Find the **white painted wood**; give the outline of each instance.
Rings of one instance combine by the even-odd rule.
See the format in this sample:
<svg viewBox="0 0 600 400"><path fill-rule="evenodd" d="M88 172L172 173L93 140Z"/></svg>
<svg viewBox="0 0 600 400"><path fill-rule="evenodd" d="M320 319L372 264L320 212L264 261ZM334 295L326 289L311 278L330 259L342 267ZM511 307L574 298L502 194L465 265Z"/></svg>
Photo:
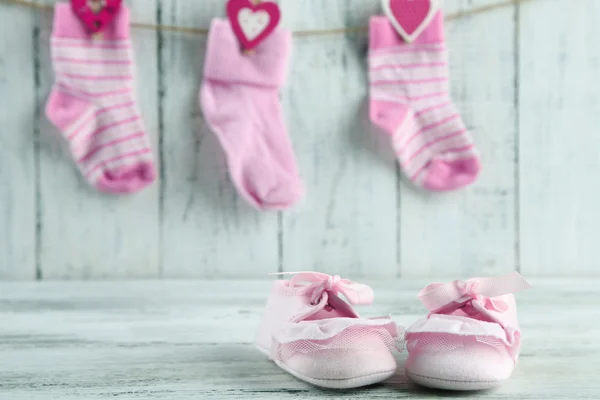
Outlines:
<svg viewBox="0 0 600 400"><path fill-rule="evenodd" d="M465 123L472 133L481 155L483 167L478 181L468 189L446 194L427 194L415 189L403 175L399 210L401 276L466 276L502 273L516 268L515 242L515 203L516 199L515 160L516 115L515 110L514 9L511 7L446 23L447 42L450 49L450 73L453 99L461 112ZM445 1L445 11L449 13L500 2L500 0L461 1Z"/></svg>
<svg viewBox="0 0 600 400"><path fill-rule="evenodd" d="M263 276L278 269L278 226L276 213L262 213L254 210L240 198L229 180L224 154L214 134L205 123L199 105L199 97L207 38L164 32L161 52L163 92L162 110L164 121L163 133L164 143L164 209L162 234L163 270L165 277ZM225 0L202 1L185 0L176 2L162 1L162 23L192 27L209 27L212 18L225 15Z"/></svg>
<svg viewBox="0 0 600 400"><path fill-rule="evenodd" d="M34 279L36 274L36 221L36 193L35 144L36 132L34 121L37 110L36 105L34 77L36 73L36 59L33 42L37 31L35 13L22 7L1 5L0 18L0 230L0 279Z"/></svg>
<svg viewBox="0 0 600 400"><path fill-rule="evenodd" d="M157 277L260 277L269 271L314 269L348 276L463 277L501 273L519 266L525 275L599 275L595 240L600 219L596 199L600 189L596 181L599 154L597 142L600 50L597 45L599 5L593 0L539 0L446 23L451 65L452 94L482 154L483 173L472 188L450 194L424 194L399 176L388 138L379 135L367 119L366 33L296 38L288 82L282 93L286 119L306 188L306 198L297 208L280 214L255 212L240 199L228 180L223 154L214 135L205 125L198 105L206 38L193 35L133 29L138 67L138 99L158 157L163 154L161 182L135 196L115 197L100 194L85 183L42 112L53 81L48 43L52 22L51 13L0 3L0 279L34 279L38 260L41 276L48 279ZM284 26L296 30L366 25L370 16L381 11L378 0L281 0ZM225 0L130 0L134 21L177 25L208 29L212 17L224 15ZM504 0L446 0L446 12L472 9ZM50 5L58 0L37 0Z"/></svg>
<svg viewBox="0 0 600 400"><path fill-rule="evenodd" d="M522 270L530 275L600 275L598 259L598 228L600 224L600 211L598 204L600 182L597 178L600 155L600 138L598 134L600 123L600 85L597 80L600 69L600 47L596 44L600 33L598 21L600 3L593 0L585 0L567 3L556 0L544 1L543 10L532 4L522 6L520 21L519 73L520 113L520 147L521 208L520 212L521 230Z"/></svg>
<svg viewBox="0 0 600 400"><path fill-rule="evenodd" d="M321 391L297 380L278 368L252 346L270 284L266 281L202 281L166 282L82 282L0 283L0 390L3 398L14 400L29 399L113 398L130 399L317 399L375 399L466 398L464 393L433 392L415 387L407 381L402 367L407 354L398 354L399 372L384 384L351 391ZM534 289L518 294L519 314L523 335L523 347L518 366L512 378L498 390L473 394L476 399L594 399L600 396L597 372L600 368L600 325L594 317L599 280L560 279L556 280L533 280ZM425 314L415 295L426 281L401 280L369 281L376 293L376 305L361 308L362 314L371 316L391 314L400 325L408 325Z"/></svg>
<svg viewBox="0 0 600 400"><path fill-rule="evenodd" d="M389 140L374 130L368 120L367 107L366 34L296 38L289 82L283 98L287 114L289 127L306 189L306 196L302 205L283 215L282 249L284 269L288 271L303 270L314 270L362 276L395 276L397 260L396 212L397 208L396 171ZM343 26L366 25L371 14L379 11L379 2L314 0L308 1L282 0L281 4L285 27L295 30L324 29Z"/></svg>
<svg viewBox="0 0 600 400"><path fill-rule="evenodd" d="M111 196L102 194L88 185L81 176L68 153L64 150L63 141L43 114L40 123L42 147L40 154L40 171L41 203L40 215L41 241L41 265L43 277L54 279L134 277L159 277L159 243L158 184L138 194L131 196ZM133 37L137 62L137 96L148 133L156 144L157 130L157 96L156 32L134 30ZM43 108L54 80L49 55L49 39L52 23L51 13L44 13L40 40L41 76L41 94L39 99ZM132 20L155 23L155 0L136 0L130 1Z"/></svg>

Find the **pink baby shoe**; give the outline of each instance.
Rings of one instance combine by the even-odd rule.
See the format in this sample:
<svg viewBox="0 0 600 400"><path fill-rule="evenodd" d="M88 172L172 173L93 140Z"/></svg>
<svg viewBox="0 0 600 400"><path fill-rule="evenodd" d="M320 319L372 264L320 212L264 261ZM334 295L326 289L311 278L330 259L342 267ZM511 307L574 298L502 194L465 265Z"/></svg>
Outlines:
<svg viewBox="0 0 600 400"><path fill-rule="evenodd" d="M399 346L400 335L396 324L388 317L368 319L359 317L352 305L371 304L373 300L373 291L369 286L315 272L290 273L291 279L275 281L267 302L266 309L256 340L257 347L285 371L302 380L314 385L327 388L346 389L364 386L384 381L395 374L397 366L391 351Z"/></svg>
<svg viewBox="0 0 600 400"><path fill-rule="evenodd" d="M518 323L514 293L531 287L518 272L514 272L504 276L492 278L477 278L445 284L441 283L433 283L423 289L419 294L419 298L430 311L428 317L418 321L408 328L405 337L409 354L405 369L408 377L415 383L432 388L455 390L481 390L497 386L510 377L518 357L520 346L520 331Z"/></svg>

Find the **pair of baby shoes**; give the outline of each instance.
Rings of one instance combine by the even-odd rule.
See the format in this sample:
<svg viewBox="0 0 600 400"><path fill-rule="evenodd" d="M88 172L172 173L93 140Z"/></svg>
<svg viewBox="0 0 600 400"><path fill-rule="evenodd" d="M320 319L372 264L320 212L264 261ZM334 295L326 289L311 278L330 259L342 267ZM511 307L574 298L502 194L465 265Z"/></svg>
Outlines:
<svg viewBox="0 0 600 400"><path fill-rule="evenodd" d="M369 286L316 272L290 273L291 279L275 281L268 299L265 313L256 340L256 346L280 367L297 378L317 386L326 388L347 389L370 385L386 380L396 373L397 366L393 351L401 351L406 343L409 355L405 367L407 376L415 383L432 388L455 390L479 390L495 387L510 377L518 357L520 346L520 337L514 293L529 288L529 284L516 272L496 278L476 278L465 281L429 284L417 296L429 310L428 316L417 321L404 332L390 317L366 318L359 316L352 306L370 304L373 300L373 291Z"/></svg>

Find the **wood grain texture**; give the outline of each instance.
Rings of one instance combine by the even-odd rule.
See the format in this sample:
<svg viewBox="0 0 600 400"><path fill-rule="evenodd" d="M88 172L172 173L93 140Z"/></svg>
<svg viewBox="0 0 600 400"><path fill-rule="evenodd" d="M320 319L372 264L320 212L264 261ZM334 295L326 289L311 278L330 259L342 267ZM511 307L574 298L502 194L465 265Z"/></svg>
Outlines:
<svg viewBox="0 0 600 400"><path fill-rule="evenodd" d="M600 191L600 181L596 178L600 156L600 138L598 134L600 123L600 86L598 82L600 67L600 48L597 44L600 28L597 17L600 13L600 3L592 0L577 1L568 4L555 0L544 1L544 10L536 9L535 4L524 5L521 10L520 33L520 139L519 143L521 188L521 205L520 218L521 228L522 270L530 275L599 275L597 242L600 213L597 202ZM542 16L544 23L531 23Z"/></svg>
<svg viewBox="0 0 600 400"><path fill-rule="evenodd" d="M111 196L102 194L87 184L81 176L57 131L47 119L45 115L41 115L40 122L41 141L40 168L41 207L40 211L41 245L40 262L44 278L57 279L136 277L159 277L159 247L158 184L132 196ZM137 96L147 131L156 145L157 142L157 96L156 34L150 31L133 31L133 39L137 61ZM41 94L38 100L43 108L54 80L49 54L49 40L52 24L52 13L44 13L40 38ZM136 0L130 2L132 19L155 23L156 0Z"/></svg>
<svg viewBox="0 0 600 400"><path fill-rule="evenodd" d="M533 280L534 288L518 295L519 311L524 343L518 366L511 380L497 390L474 394L435 392L415 387L407 381L402 366L407 354L398 354L399 372L384 384L352 391L322 391L297 380L274 365L252 346L270 284L266 281L114 282L82 282L0 283L0 391L6 399L88 399L103 398L138 399L333 399L418 399L422 398L533 399L545 400L596 399L600 396L600 384L596 378L600 367L599 322L589 316L595 314L599 280ZM402 280L374 281L368 282L376 291L376 304L361 310L364 315L374 316L390 313L400 325L409 325L425 313L414 296L426 281Z"/></svg>
<svg viewBox="0 0 600 400"><path fill-rule="evenodd" d="M503 273L516 267L515 244L515 204L516 200L515 163L515 147L516 127L515 82L514 7L472 17L448 22L445 28L450 60L451 94L480 152L483 166L480 177L473 186L455 193L427 194L414 188L403 175L400 202L400 275L409 277L420 276L470 276ZM498 0L474 1L450 1L445 3L445 12L454 12L497 2Z"/></svg>
<svg viewBox="0 0 600 400"><path fill-rule="evenodd" d="M410 185L400 173L387 139L367 121L366 34L295 38L288 82L281 94L286 120L306 188L305 200L292 210L280 214L255 212L239 197L229 181L223 153L213 133L207 128L198 103L206 46L206 37L138 29L132 32L136 51L138 98L161 172L161 182L137 195L116 197L100 194L84 182L56 130L42 113L54 79L48 53L52 14L0 3L0 279L49 279L231 277L261 277L270 271L319 270L348 276L461 277L499 273L518 268L528 276L598 275L596 240L600 217L596 202L600 188L596 179L600 147L597 139L600 49L596 44L600 6L595 0L539 0L452 21L445 25L450 54L453 97L482 155L482 175L473 187L452 194L426 194ZM379 12L379 0L280 0L285 28L298 30L367 25L369 17ZM128 0L134 21L208 28L213 17L224 15L225 0ZM503 0L446 0L446 12L472 9ZM58 0L37 0L50 5Z"/></svg>
<svg viewBox="0 0 600 400"><path fill-rule="evenodd" d="M306 198L302 205L283 215L283 265L286 271L314 270L348 274L355 276L395 276L397 240L396 224L397 212L396 169L388 139L374 130L368 120L367 106L366 35L341 36L294 39L294 53L288 86L283 97L288 119L288 123L306 189ZM367 25L369 16L379 9L379 2L313 0L307 1L283 0L281 3L285 26L295 30L321 29L339 26Z"/></svg>
<svg viewBox="0 0 600 400"><path fill-rule="evenodd" d="M35 195L36 191L35 160L35 138L37 133L34 121L37 112L35 78L37 70L34 42L38 33L37 20L31 10L12 6L3 8L0 17L0 228L0 279L34 279L36 275L36 212Z"/></svg>
<svg viewBox="0 0 600 400"><path fill-rule="evenodd" d="M164 153L163 212L162 242L163 256L163 272L165 277L263 276L278 269L278 225L276 213L262 213L254 210L239 197L229 179L224 154L216 137L204 121L199 104L199 97L206 46L206 38L165 32L161 46L161 83ZM162 23L195 27L208 27L214 17L224 17L226 1L222 0L198 1L194 0L172 1L162 1Z"/></svg>

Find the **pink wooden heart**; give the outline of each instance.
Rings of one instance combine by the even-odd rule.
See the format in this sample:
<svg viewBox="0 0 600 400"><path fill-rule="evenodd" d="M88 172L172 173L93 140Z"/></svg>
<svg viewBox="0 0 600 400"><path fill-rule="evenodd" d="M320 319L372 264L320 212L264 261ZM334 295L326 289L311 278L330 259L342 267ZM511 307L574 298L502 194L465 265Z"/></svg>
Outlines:
<svg viewBox="0 0 600 400"><path fill-rule="evenodd" d="M245 50L250 50L256 47L267 37L274 31L279 23L281 15L280 10L277 4L271 1L259 2L248 0L229 0L227 4L227 15L230 21L234 33Z"/></svg>
<svg viewBox="0 0 600 400"><path fill-rule="evenodd" d="M413 42L427 27L439 9L439 3L435 0L382 0L383 8L385 13L390 20L392 24L406 42Z"/></svg>
<svg viewBox="0 0 600 400"><path fill-rule="evenodd" d="M121 8L122 0L71 0L71 6L73 11L86 27L90 33L97 33L103 30L116 16Z"/></svg>

